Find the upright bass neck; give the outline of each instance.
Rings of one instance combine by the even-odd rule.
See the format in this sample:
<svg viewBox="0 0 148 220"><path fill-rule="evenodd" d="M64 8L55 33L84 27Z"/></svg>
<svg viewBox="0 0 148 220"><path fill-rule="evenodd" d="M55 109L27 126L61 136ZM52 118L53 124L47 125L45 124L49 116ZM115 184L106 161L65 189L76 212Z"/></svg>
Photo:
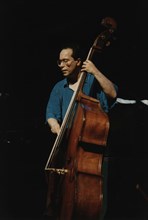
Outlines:
<svg viewBox="0 0 148 220"><path fill-rule="evenodd" d="M66 129L72 113L74 109L75 103L76 105L76 100L78 96L78 94L82 87L86 76L86 72L82 72L79 78L78 82L78 86L77 88L74 92L69 105L67 110L65 116L61 125L61 128L59 134L57 136L52 149L48 158L45 168L45 170L52 171L55 169L53 168L51 168L51 166L53 159L55 156L63 139Z"/></svg>

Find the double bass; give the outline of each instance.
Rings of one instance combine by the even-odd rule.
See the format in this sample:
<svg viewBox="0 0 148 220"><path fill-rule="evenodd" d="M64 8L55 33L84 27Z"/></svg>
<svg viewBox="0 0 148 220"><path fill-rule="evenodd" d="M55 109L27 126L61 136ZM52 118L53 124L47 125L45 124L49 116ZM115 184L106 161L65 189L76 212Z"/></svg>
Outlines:
<svg viewBox="0 0 148 220"><path fill-rule="evenodd" d="M58 197L56 206L57 220L99 220L102 211L103 197L103 181L102 168L104 152L104 148L107 144L107 139L110 125L108 115L103 110L98 99L85 95L82 91L87 72L82 72L78 81L78 86L71 99L63 121L61 125L61 129L55 140L54 144L52 148L45 167L46 174L54 178L58 175L57 181L58 187L56 188L55 197ZM88 53L87 59L91 60L95 52L101 52L105 47L110 45L110 41L117 25L114 19L106 16L101 23L106 29L98 35Z"/></svg>

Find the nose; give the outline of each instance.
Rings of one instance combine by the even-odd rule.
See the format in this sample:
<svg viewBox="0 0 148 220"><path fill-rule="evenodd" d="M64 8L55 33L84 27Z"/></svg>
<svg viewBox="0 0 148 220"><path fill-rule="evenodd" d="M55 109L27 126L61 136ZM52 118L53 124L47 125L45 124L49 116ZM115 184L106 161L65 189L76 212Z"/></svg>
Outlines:
<svg viewBox="0 0 148 220"><path fill-rule="evenodd" d="M64 66L64 62L62 60L59 64L59 67L63 67Z"/></svg>

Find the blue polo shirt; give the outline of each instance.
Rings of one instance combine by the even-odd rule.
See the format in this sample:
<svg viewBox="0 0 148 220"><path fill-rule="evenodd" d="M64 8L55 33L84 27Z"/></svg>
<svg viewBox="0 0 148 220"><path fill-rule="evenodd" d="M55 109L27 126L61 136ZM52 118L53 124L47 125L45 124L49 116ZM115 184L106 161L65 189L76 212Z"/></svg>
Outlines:
<svg viewBox="0 0 148 220"><path fill-rule="evenodd" d="M50 95L47 105L46 112L46 122L48 118L54 118L58 120L60 122L62 122L68 107L71 99L74 92L71 88L69 88L66 77L65 79L62 80L56 83L51 92ZM112 108L116 101L116 99L112 99L108 98L106 94L104 93L96 80L92 74L87 73L87 74L83 87L83 93L87 95L95 98L99 100L101 105L101 106L105 112L108 112L110 108ZM117 92L117 87L115 84L115 88Z"/></svg>

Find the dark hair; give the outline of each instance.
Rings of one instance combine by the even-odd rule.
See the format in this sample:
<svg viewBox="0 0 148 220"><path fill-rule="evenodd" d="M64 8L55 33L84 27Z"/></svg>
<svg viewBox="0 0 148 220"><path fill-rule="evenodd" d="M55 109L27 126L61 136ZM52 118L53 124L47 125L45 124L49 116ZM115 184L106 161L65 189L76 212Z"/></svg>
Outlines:
<svg viewBox="0 0 148 220"><path fill-rule="evenodd" d="M68 42L63 44L62 45L60 48L60 51L64 49L71 48L73 52L72 55L72 56L75 60L79 58L81 59L82 57L82 55L80 47L78 43L71 42Z"/></svg>

